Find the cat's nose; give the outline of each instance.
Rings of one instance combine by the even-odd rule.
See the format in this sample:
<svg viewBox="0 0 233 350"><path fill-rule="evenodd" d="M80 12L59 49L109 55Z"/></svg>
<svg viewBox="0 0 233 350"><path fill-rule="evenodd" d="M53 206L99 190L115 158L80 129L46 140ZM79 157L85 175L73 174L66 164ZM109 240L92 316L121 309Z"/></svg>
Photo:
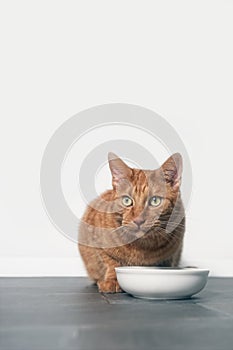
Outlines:
<svg viewBox="0 0 233 350"><path fill-rule="evenodd" d="M139 226L137 227L140 227L145 221L143 218L139 217L136 218L132 221Z"/></svg>

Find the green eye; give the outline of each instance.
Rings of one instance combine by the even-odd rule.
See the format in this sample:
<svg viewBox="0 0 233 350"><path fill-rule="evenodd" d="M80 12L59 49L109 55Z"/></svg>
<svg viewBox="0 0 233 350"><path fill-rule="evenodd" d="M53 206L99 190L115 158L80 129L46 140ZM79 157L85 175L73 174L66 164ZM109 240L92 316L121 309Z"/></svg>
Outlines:
<svg viewBox="0 0 233 350"><path fill-rule="evenodd" d="M150 205L155 207L160 205L162 200L162 198L158 196L153 196L151 199L150 197L149 204Z"/></svg>
<svg viewBox="0 0 233 350"><path fill-rule="evenodd" d="M133 204L133 200L129 197L127 196L123 196L122 198L122 202L124 206L128 207L132 205Z"/></svg>

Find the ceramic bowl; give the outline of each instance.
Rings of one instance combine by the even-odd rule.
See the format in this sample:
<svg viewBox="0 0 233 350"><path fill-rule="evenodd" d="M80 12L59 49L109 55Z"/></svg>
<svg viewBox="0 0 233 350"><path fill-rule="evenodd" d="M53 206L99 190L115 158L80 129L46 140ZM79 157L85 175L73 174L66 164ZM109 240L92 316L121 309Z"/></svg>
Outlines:
<svg viewBox="0 0 233 350"><path fill-rule="evenodd" d="M198 293L205 287L208 278L209 270L196 268L168 268L152 267L130 266L124 266L115 268L119 284L124 291L138 298L155 299L182 299L189 298L193 295Z"/></svg>

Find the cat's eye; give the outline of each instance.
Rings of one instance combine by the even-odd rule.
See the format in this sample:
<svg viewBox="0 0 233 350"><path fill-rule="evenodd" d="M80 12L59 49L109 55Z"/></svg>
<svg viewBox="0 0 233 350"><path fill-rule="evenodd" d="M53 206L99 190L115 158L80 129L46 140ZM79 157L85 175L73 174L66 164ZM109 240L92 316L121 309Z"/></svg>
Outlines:
<svg viewBox="0 0 233 350"><path fill-rule="evenodd" d="M131 206L133 204L133 200L129 197L127 196L123 196L122 199L122 204L127 207Z"/></svg>
<svg viewBox="0 0 233 350"><path fill-rule="evenodd" d="M151 197L149 201L149 205L154 206L152 207L156 207L160 205L162 200L162 198L158 196L154 196L152 197Z"/></svg>

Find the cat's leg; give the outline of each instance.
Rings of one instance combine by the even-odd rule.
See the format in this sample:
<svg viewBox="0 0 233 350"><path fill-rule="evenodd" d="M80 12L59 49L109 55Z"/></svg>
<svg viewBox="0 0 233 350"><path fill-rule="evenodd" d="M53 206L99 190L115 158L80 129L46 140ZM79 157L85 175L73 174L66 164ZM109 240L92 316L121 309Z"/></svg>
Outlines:
<svg viewBox="0 0 233 350"><path fill-rule="evenodd" d="M103 263L106 268L105 273L103 278L98 280L97 283L99 291L99 292L108 293L117 293L122 292L116 277L115 267L119 267L119 263L108 255L107 254L103 249L100 254Z"/></svg>
<svg viewBox="0 0 233 350"><path fill-rule="evenodd" d="M100 253L101 249L95 247L87 246L89 245L78 244L79 251L86 268L89 278L95 282L93 283L97 283L98 280L104 278L106 269L104 265L100 256Z"/></svg>
<svg viewBox="0 0 233 350"><path fill-rule="evenodd" d="M116 278L115 267L118 267L120 265L114 259L107 255L107 253L102 249L79 244L79 250L89 276L98 286L99 292L111 293L122 292Z"/></svg>

